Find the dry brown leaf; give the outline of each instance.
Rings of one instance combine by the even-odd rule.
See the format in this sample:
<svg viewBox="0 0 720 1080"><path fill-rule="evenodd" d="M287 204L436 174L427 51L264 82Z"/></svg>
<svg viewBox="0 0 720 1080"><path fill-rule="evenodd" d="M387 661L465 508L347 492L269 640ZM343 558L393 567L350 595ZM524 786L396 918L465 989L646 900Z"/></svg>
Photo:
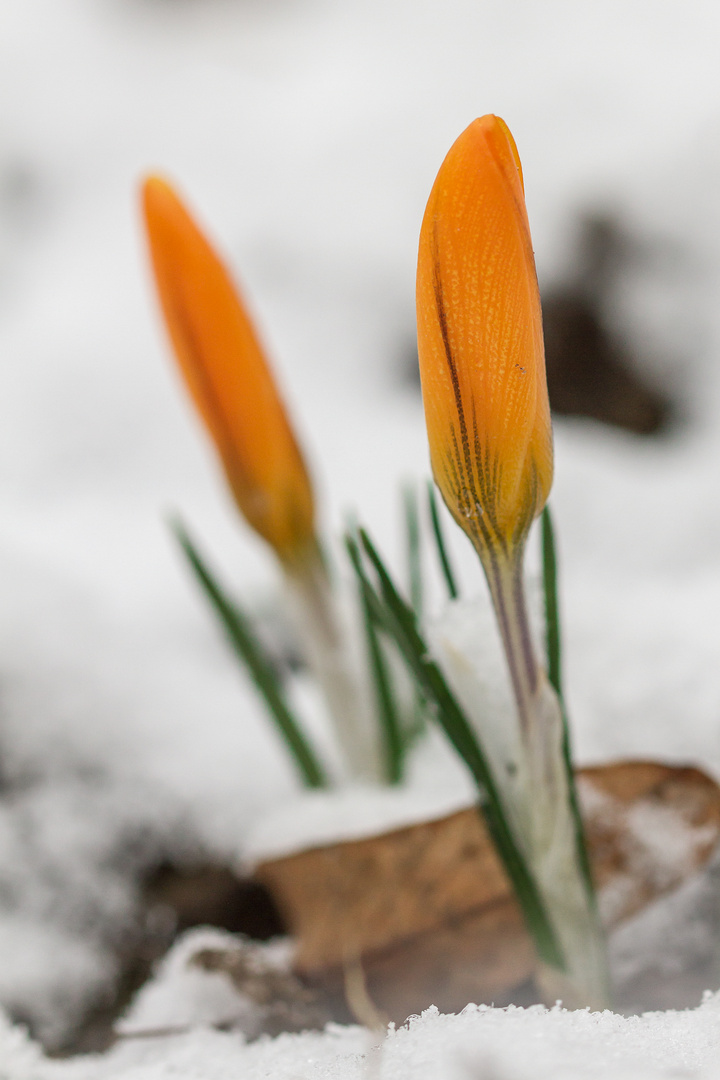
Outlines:
<svg viewBox="0 0 720 1080"><path fill-rule="evenodd" d="M255 876L268 888L298 943L295 970L307 978L341 989L343 964L361 959L370 996L379 1008L398 1021L432 1003L446 1011L458 1010L469 1001L502 1001L532 974L535 958L517 903L477 811L471 808L444 818L365 839L310 850L259 865ZM650 762L621 762L579 771L579 788L601 909L607 927L611 927L678 886L705 864L720 838L720 788L699 769L673 767Z"/></svg>

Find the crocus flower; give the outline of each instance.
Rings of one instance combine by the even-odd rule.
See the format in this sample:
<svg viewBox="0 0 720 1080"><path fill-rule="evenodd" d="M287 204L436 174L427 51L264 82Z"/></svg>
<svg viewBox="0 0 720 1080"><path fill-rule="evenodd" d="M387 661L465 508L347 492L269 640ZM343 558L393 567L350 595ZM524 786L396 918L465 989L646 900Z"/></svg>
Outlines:
<svg viewBox="0 0 720 1080"><path fill-rule="evenodd" d="M287 570L293 572L315 558L314 503L308 472L264 352L244 304L225 267L169 183L153 175L143 183L142 198L151 255L159 297L172 344L185 382L218 450L235 501L252 528L270 544Z"/></svg>
<svg viewBox="0 0 720 1080"><path fill-rule="evenodd" d="M544 507L552 482L552 438L543 349L541 310L519 158L512 136L502 119L489 115L474 121L457 139L442 164L429 198L420 236L417 284L418 341L420 368L433 474L451 514L473 542L486 574L507 661L517 712L518 760L497 773L509 803L515 803L516 824L562 945L568 970L548 977L545 985L585 1004L606 1002L603 946L589 881L582 872L579 828L570 797L572 778L563 750L565 736L559 702L536 658L524 594L522 566L525 543L531 523Z"/></svg>
<svg viewBox="0 0 720 1080"><path fill-rule="evenodd" d="M552 481L552 440L544 361L540 302L525 202L521 167L513 138L503 121L491 114L474 121L457 139L442 164L429 198L420 234L417 285L418 349L432 466L436 481L453 516L473 542L485 570L503 639L525 739L540 722L542 681L530 636L522 584L522 560L528 529L545 503Z"/></svg>
<svg viewBox="0 0 720 1080"><path fill-rule="evenodd" d="M505 551L522 542L533 519L542 510L552 482L552 442L544 359L540 302L525 202L521 166L513 138L504 122L491 114L474 121L455 142L443 162L430 195L421 230L417 282L418 341L420 369L434 477L453 516L485 559L490 548Z"/></svg>
<svg viewBox="0 0 720 1080"><path fill-rule="evenodd" d="M307 469L257 334L225 267L168 182L153 175L143 184L143 205L157 287L171 341L188 389L218 449L234 499L250 526L270 544L280 560L297 607L307 658L325 693L350 773L373 778L378 770L375 739L352 668L328 572L314 528L314 499Z"/></svg>

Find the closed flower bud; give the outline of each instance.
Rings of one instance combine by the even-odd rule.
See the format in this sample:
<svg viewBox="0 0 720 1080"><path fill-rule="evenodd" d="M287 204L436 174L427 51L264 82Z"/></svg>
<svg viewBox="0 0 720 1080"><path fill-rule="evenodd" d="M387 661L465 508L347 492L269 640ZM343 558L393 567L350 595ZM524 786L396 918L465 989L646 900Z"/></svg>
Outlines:
<svg viewBox="0 0 720 1080"><path fill-rule="evenodd" d="M509 551L524 542L529 526L546 502L552 480L552 439L544 360L540 301L525 202L521 167L514 141L505 123L491 114L474 121L455 142L443 162L429 198L420 235L417 286L418 350L432 466L436 481L452 514L485 559L491 550Z"/></svg>
<svg viewBox="0 0 720 1080"><path fill-rule="evenodd" d="M188 390L216 445L235 501L251 527L270 544L287 570L295 572L316 552L312 487L298 444L256 332L228 272L170 185L159 177L149 177L142 186L143 206L156 285L170 338Z"/></svg>

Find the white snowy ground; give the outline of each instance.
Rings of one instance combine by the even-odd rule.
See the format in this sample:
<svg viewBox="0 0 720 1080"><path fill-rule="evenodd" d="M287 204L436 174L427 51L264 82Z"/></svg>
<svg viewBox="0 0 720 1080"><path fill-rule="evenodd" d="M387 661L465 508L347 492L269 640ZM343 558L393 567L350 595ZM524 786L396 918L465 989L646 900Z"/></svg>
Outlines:
<svg viewBox="0 0 720 1080"><path fill-rule="evenodd" d="M19 1027L11 1027L0 1014L0 1076L11 1080L227 1080L240 1076L253 1080L271 1076L276 1080L466 1080L668 1080L682 1077L715 1080L719 1076L720 994L707 993L698 1009L676 1012L658 1012L628 1019L609 1012L595 1013L542 1007L497 1009L469 1004L460 1015L442 1015L433 1007L397 1030L392 1024L386 1034L331 1024L321 1033L285 1034L248 1043L239 1034L210 1028L211 1022L236 1018L240 1009L221 976L186 970L188 946L222 942L222 935L196 931L166 959L156 980L154 1008L144 1007L145 1024L127 1032L107 1054L49 1061ZM160 1029L171 1016L176 1019L174 1034ZM185 1027L193 1015L197 1026ZM152 1019L161 1023L152 1031Z"/></svg>
<svg viewBox="0 0 720 1080"><path fill-rule="evenodd" d="M601 1080L676 1080L680 1077L713 1080L718 1076L717 1049L720 1032L720 999L711 996L694 1012L652 1013L629 1019L610 1013L569 1012L558 1007L548 1011L539 1006L524 1010L510 1006L506 1011L470 1004L460 1015L442 1015L432 1008L382 1039L356 1027L333 1026L324 1033L289 1034L244 1046L236 1035L200 1028L187 1035L124 1042L103 1058L93 1057L62 1062L43 1059L36 1045L27 1043L21 1030L0 1028L1 1075L17 1080L220 1080L239 1076L252 1080L273 1076L273 1080L421 1080Z"/></svg>
<svg viewBox="0 0 720 1080"><path fill-rule="evenodd" d="M569 697L580 761L634 755L697 763L720 778L720 481L720 317L720 68L716 62L720 15L712 0L214 0L0 0L0 772L10 785L0 804L0 1001L53 1043L112 982L111 937L132 915L131 873L163 853L204 848L237 859L265 813L294 794L293 774L179 563L161 516L178 507L245 596L262 602L276 583L271 559L236 521L203 436L173 374L151 294L135 206L136 180L149 167L173 176L231 258L252 300L312 460L330 530L354 507L388 553L397 555L398 480L425 477L427 464L420 404L399 373L412 342L414 257L419 222L435 171L454 137L475 116L492 110L509 121L521 151L541 278L547 283L571 273L572 215L589 207L616 211L652 256L630 264L617 296L618 318L655 374L671 384L685 405L688 424L665 442L647 442L580 422L558 423L554 509L561 543ZM386 1043L383 1067L391 1077L426 1071L483 1076L525 1076L524 1046L535 1076L720 1076L717 1000L693 1014L632 1020L518 1012L427 1019ZM16 1030L0 1034L0 1076L231 1076L239 1069L347 1077L359 1070L360 1032L285 1038L240 1052L230 1036L203 1032L162 1048L122 1046L103 1064L44 1064ZM459 537L456 553L468 592L482 591L470 554Z"/></svg>

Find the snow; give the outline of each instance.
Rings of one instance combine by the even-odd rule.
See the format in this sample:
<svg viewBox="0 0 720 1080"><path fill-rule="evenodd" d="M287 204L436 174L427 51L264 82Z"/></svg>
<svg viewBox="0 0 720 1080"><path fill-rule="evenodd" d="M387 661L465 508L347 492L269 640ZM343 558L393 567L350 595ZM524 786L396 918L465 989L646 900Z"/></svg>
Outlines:
<svg viewBox="0 0 720 1080"><path fill-rule="evenodd" d="M543 1007L497 1009L469 1004L460 1015L441 1015L433 1007L398 1029L372 1033L358 1027L330 1025L322 1032L292 1033L248 1043L238 1032L224 1032L200 1026L191 1031L168 1034L158 1032L121 1039L108 1054L64 1061L50 1061L15 1028L0 1018L0 1068L15 1080L161 1080L224 1080L229 1076L296 1078L335 1080L401 1080L406 1077L460 1080L470 1075L497 1079L599 1080L606 1077L651 1080L683 1076L711 1080L718 1076L717 1047L720 1036L720 995L707 994L699 1008L682 1012L649 1013L627 1019L611 1012L595 1013Z"/></svg>
<svg viewBox="0 0 720 1080"><path fill-rule="evenodd" d="M253 1030L257 1008L236 992L228 977L218 972L208 972L191 963L191 958L203 949L228 947L234 941L231 935L211 929L200 929L188 933L181 938L163 960L152 979L141 988L128 1012L117 1024L117 1031L123 1037L140 1037L149 1032L173 1032L194 1027L238 1027L242 1031ZM287 964L287 942L279 938L272 947L281 946L281 959Z"/></svg>
<svg viewBox="0 0 720 1080"><path fill-rule="evenodd" d="M573 218L588 207L616 211L639 243L613 298L615 319L655 377L668 380L682 401L686 423L664 440L650 442L578 421L557 422L554 510L561 552L568 699L580 761L637 756L696 763L719 778L720 506L718 479L720 221L717 202L720 78L715 45L720 17L712 0L546 0L368 0L364 3L263 0L1 0L0 77L0 778L0 1001L54 1046L115 977L112 941L135 918L138 876L159 858L205 851L238 864L277 843L292 817L301 840L330 836L320 813L300 830L295 777L250 688L240 678L172 545L162 515L177 507L249 603L272 604L278 580L267 553L237 522L208 446L172 371L153 300L134 202L137 179L157 167L175 177L244 280L314 466L329 530L336 532L352 508L393 560L398 555L399 479L425 477L427 458L419 400L403 381L402 366L412 349L414 260L419 221L436 168L453 138L475 115L492 110L507 119L520 145L541 279L556 283L572 272ZM425 1017L384 1043L381 1072L494 1076L627 1076L712 1075L719 1003L712 998L694 1012L629 1020L533 1010ZM243 1047L233 1034L207 1031L158 1042L126 1043L93 1062L47 1062L13 1027L0 1032L0 1076L226 1076L241 1068L286 1076L347 1076L365 1070L363 1032L338 1030ZM470 794L445 758L435 781L422 761L408 795L347 793L335 830L357 829L359 816L398 825ZM450 540L467 596L484 595L478 571L462 536ZM325 740L313 693L299 686L297 700Z"/></svg>
<svg viewBox="0 0 720 1080"><path fill-rule="evenodd" d="M470 784L461 782L458 790L393 790L353 787L339 791L309 793L285 803L262 817L250 831L244 848L246 864L251 867L259 861L286 856L302 850L356 839L429 820L438 819L472 804L473 794Z"/></svg>

